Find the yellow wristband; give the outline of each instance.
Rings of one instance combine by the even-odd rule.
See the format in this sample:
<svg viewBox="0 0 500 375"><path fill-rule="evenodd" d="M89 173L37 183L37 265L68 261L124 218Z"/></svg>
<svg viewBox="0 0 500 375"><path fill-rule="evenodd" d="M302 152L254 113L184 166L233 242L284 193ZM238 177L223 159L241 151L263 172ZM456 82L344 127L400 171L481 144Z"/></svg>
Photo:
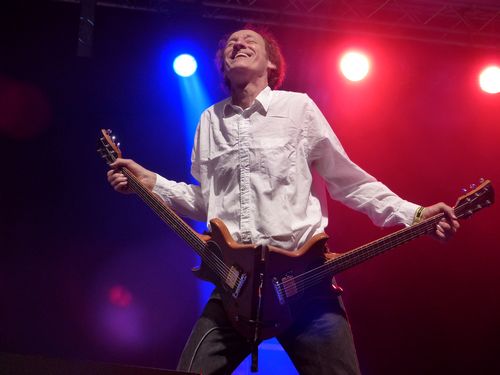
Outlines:
<svg viewBox="0 0 500 375"><path fill-rule="evenodd" d="M425 207L421 206L416 210L413 221L413 224L417 224L422 221L423 217L423 212L424 208Z"/></svg>

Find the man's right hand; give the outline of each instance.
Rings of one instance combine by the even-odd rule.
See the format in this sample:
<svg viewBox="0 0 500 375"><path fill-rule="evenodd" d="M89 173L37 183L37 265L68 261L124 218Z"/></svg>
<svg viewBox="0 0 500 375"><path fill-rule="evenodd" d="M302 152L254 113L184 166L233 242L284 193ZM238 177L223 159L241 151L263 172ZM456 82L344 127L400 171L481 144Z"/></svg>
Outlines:
<svg viewBox="0 0 500 375"><path fill-rule="evenodd" d="M111 169L107 172L107 178L112 187L118 192L128 194L133 192L129 185L127 177L121 172L121 168L127 168L147 189L152 190L156 182L156 173L153 172L146 169L137 163L130 159L117 158L110 166Z"/></svg>

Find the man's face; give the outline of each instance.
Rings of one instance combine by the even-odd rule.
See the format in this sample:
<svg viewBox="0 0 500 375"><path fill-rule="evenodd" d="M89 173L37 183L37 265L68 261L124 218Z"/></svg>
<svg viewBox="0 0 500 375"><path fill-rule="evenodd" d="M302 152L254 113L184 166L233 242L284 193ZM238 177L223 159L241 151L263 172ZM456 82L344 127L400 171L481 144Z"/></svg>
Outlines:
<svg viewBox="0 0 500 375"><path fill-rule="evenodd" d="M224 70L227 78L232 81L239 75L245 75L249 73L253 73L259 76L265 76L267 80L267 73L268 69L276 69L275 65L269 61L266 50L266 43L262 36L253 30L241 30L234 33L229 37L224 50Z"/></svg>

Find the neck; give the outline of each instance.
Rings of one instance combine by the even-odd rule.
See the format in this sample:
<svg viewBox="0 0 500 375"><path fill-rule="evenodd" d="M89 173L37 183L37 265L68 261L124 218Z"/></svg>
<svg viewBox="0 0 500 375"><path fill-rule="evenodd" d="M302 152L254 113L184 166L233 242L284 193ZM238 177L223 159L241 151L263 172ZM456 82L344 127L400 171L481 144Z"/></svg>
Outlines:
<svg viewBox="0 0 500 375"><path fill-rule="evenodd" d="M244 109L250 107L255 100L255 99L262 90L266 88L268 84L267 81L268 80L260 82L249 82L241 84L231 84L231 90L232 104L236 105Z"/></svg>

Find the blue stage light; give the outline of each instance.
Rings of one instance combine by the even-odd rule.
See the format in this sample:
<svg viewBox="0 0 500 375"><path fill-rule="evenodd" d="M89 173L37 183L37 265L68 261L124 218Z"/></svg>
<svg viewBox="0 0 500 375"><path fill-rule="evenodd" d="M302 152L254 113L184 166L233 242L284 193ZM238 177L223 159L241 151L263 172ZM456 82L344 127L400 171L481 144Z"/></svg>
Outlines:
<svg viewBox="0 0 500 375"><path fill-rule="evenodd" d="M196 72L197 68L197 63L194 57L188 54L181 54L175 58L173 64L173 68L176 74L183 77L188 77L192 75Z"/></svg>

